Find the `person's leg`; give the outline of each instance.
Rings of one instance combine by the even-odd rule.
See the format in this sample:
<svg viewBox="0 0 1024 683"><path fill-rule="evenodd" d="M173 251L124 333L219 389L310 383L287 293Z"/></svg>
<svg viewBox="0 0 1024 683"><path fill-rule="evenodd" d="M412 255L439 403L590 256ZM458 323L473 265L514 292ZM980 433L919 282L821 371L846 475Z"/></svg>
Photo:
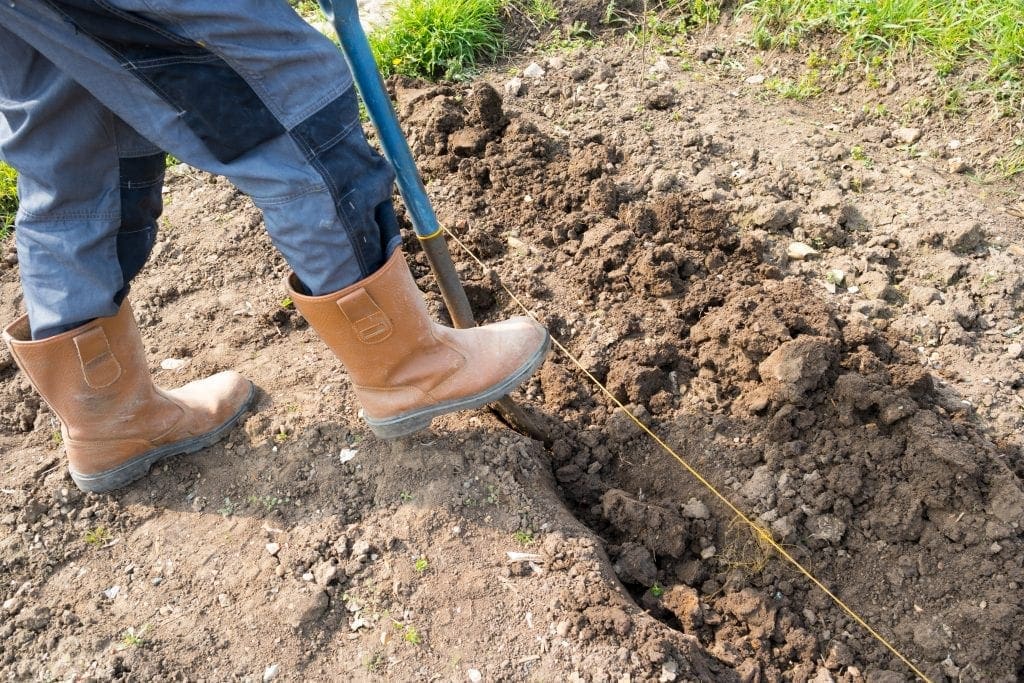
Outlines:
<svg viewBox="0 0 1024 683"><path fill-rule="evenodd" d="M263 210L269 234L309 292L319 294L338 290L376 271L400 242L397 223L390 208L393 174L387 162L369 146L362 132L352 79L336 47L299 18L287 3L252 0L224 3L207 0L156 1L22 0L14 4L0 3L0 23L35 48L142 135L191 166L227 177Z"/></svg>
<svg viewBox="0 0 1024 683"><path fill-rule="evenodd" d="M168 456L196 451L222 438L240 420L254 396L254 386L235 372L224 372L167 392L153 386L140 335L126 300L128 284L143 265L153 245L161 204L164 156L30 46L0 26L0 154L18 169L20 206L15 231L28 314L4 328L3 335L20 367L60 419L72 479L86 491L104 491L120 487L144 475L154 463Z"/></svg>
<svg viewBox="0 0 1024 683"><path fill-rule="evenodd" d="M162 204L161 193L165 155L140 136L30 46L0 27L0 131L0 157L18 170L20 206L15 233L22 282L34 338L41 339L67 331L93 319L116 314L130 281L142 266L153 245Z"/></svg>

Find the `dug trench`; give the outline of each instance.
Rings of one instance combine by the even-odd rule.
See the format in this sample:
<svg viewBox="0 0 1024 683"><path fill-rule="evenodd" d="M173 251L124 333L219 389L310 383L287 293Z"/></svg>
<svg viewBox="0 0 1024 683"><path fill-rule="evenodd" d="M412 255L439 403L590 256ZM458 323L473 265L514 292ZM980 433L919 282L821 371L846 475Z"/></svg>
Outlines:
<svg viewBox="0 0 1024 683"><path fill-rule="evenodd" d="M903 158L885 134L838 113L767 103L738 83L717 84L716 70L665 57L652 66L612 47L542 60L545 76L509 84L505 73L455 87L394 82L393 95L443 223L485 262L486 271L451 244L477 315L486 321L521 313L501 285L517 293L594 377L933 680L1017 680L1022 674L1022 525L1020 367L1004 350L1024 303L1024 262L1019 225L965 181L937 173L926 158ZM345 375L282 294L286 265L272 251L257 210L226 182L181 166L170 169L166 214L153 258L133 289L133 302L157 382L172 385L233 366L262 388L254 414L224 444L159 467L138 484L111 496L81 495L65 475L54 419L7 356L0 354L0 575L0 670L11 679L182 680L737 680L894 681L912 678L908 669L765 544L608 401L566 357L557 352L515 398L548 423L549 447L509 430L485 411L442 417L427 434L390 444L369 437ZM445 315L424 257L407 231L410 262L435 315ZM21 306L15 267L0 272L0 313L9 320ZM868 136L873 168L850 162L851 147Z"/></svg>

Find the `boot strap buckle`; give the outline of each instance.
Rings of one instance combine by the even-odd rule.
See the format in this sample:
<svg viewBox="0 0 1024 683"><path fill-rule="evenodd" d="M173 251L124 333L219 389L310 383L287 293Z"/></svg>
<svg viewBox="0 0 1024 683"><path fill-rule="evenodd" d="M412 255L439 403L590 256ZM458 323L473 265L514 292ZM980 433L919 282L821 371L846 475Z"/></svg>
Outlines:
<svg viewBox="0 0 1024 683"><path fill-rule="evenodd" d="M389 318L364 289L360 289L338 300L337 304L352 326L362 343L370 344L380 343L390 337L393 330L393 326Z"/></svg>
<svg viewBox="0 0 1024 683"><path fill-rule="evenodd" d="M97 326L72 338L79 357L84 379L89 386L95 389L106 388L119 379L122 373L122 368L111 350L109 341L102 326Z"/></svg>

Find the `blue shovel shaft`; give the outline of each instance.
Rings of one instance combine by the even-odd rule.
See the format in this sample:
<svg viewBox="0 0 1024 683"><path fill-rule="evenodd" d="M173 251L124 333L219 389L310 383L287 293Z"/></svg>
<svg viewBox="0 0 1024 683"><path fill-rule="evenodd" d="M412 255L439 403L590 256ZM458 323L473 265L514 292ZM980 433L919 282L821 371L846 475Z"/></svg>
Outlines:
<svg viewBox="0 0 1024 683"><path fill-rule="evenodd" d="M343 52L353 74L355 82L378 134L383 153L395 170L398 186L411 218L414 229L421 239L436 237L440 231L440 226L427 194L378 69L367 38L360 22L356 0L320 0L319 4L327 17L335 26Z"/></svg>
<svg viewBox="0 0 1024 683"><path fill-rule="evenodd" d="M427 256L453 323L458 328L472 327L476 324L468 298L460 281L438 221L397 118L359 18L356 0L319 0L320 5L328 19L333 22L355 82L377 132L383 152L395 171L398 187L411 219L415 231Z"/></svg>

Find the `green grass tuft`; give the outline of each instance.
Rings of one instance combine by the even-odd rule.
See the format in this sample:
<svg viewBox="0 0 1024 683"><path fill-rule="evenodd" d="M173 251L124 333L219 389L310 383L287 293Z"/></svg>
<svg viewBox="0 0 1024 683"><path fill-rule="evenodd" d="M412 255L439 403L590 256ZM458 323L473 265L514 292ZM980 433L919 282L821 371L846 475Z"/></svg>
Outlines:
<svg viewBox="0 0 1024 683"><path fill-rule="evenodd" d="M550 0L530 0L524 4L526 15L538 23L543 24L549 24L558 21L560 15L557 6Z"/></svg>
<svg viewBox="0 0 1024 683"><path fill-rule="evenodd" d="M1024 138L1014 140L1012 149L996 161L993 177L989 178L991 180L1004 180L1012 178L1020 174L1024 173Z"/></svg>
<svg viewBox="0 0 1024 683"><path fill-rule="evenodd" d="M397 0L390 23L370 33L370 42L382 73L386 76L398 74L435 80L441 78L452 80L463 78L475 68L480 61L492 60L499 55L504 45L502 14L504 4L502 0Z"/></svg>
<svg viewBox="0 0 1024 683"><path fill-rule="evenodd" d="M289 4L293 7L298 14L308 21L311 19L319 19L323 16L319 4L316 0L289 0Z"/></svg>
<svg viewBox="0 0 1024 683"><path fill-rule="evenodd" d="M819 84L820 78L820 72L812 69L807 71L797 80L774 77L767 80L765 86L775 92L780 96L786 99L802 100L811 98L820 94L822 90Z"/></svg>
<svg viewBox="0 0 1024 683"><path fill-rule="evenodd" d="M558 21L560 17L559 9L552 0L503 0L503 5L510 14L517 13L523 17L537 28L552 24Z"/></svg>
<svg viewBox="0 0 1024 683"><path fill-rule="evenodd" d="M882 55L890 59L918 52L930 56L939 75L948 75L970 61L980 60L996 99L1019 108L1024 76L1024 2L1002 0L749 0L739 11L752 17L755 25L753 39L760 48L795 48L804 37L831 30L841 35L842 48L852 61L871 67L873 58Z"/></svg>
<svg viewBox="0 0 1024 683"><path fill-rule="evenodd" d="M11 167L0 161L0 240L4 239L9 235L14 223L18 206L17 183L17 172Z"/></svg>
<svg viewBox="0 0 1024 683"><path fill-rule="evenodd" d="M110 530L103 526L98 526L93 529L86 531L83 537L86 543L92 546L97 547L104 545L111 540L112 536Z"/></svg>

